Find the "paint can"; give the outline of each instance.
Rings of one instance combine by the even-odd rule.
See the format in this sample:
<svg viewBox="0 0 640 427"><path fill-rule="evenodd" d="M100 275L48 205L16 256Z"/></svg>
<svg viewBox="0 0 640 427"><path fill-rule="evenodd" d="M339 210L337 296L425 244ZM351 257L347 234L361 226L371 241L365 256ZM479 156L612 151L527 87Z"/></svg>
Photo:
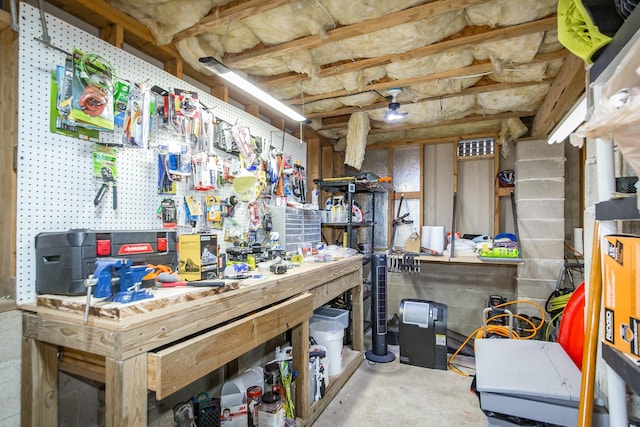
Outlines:
<svg viewBox="0 0 640 427"><path fill-rule="evenodd" d="M258 410L261 400L262 392L262 388L259 386L252 386L247 389L246 393L247 397L248 413L248 427L258 427Z"/></svg>

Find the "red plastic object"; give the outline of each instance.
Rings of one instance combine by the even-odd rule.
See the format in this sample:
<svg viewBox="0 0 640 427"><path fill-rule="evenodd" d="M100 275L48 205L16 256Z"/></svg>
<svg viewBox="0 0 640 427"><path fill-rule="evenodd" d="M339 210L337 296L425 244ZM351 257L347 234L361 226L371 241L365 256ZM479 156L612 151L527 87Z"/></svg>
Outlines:
<svg viewBox="0 0 640 427"><path fill-rule="evenodd" d="M167 238L158 238L157 241L157 248L158 252L166 252L167 250Z"/></svg>
<svg viewBox="0 0 640 427"><path fill-rule="evenodd" d="M111 244L110 240L96 240L96 255L99 256L109 256L111 253Z"/></svg>
<svg viewBox="0 0 640 427"><path fill-rule="evenodd" d="M575 290L569 299L564 309L559 326L557 342L562 346L565 351L580 370L582 370L582 364L584 341L584 320L585 298L585 287L583 281Z"/></svg>

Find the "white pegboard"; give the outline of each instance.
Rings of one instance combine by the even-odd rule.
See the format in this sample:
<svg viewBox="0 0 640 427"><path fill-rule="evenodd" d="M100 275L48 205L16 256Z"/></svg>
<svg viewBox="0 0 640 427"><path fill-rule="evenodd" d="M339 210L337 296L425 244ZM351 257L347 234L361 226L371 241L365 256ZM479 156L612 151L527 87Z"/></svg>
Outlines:
<svg viewBox="0 0 640 427"><path fill-rule="evenodd" d="M38 41L42 34L39 10L22 2L19 41L19 109L17 215L17 285L16 294L19 305L35 301L35 237L38 233L83 228L102 230L161 229L161 222L156 216L156 209L164 196L157 194L157 153L152 149L123 148L118 150L117 167L118 209L113 211L111 204L112 190L108 190L99 206L94 206L93 201L100 185L92 179L92 160L93 144L49 132L49 104L51 73L57 65L64 65L64 53L48 47ZM272 140L275 146L280 147L283 132L245 112L225 103L152 65L85 32L51 15L46 15L48 33L54 46L70 53L75 47L86 52L98 53L112 64L120 78L132 81L146 81L164 88L179 88L198 92L201 103L213 109L216 116L224 121L249 126L252 135ZM306 144L287 134L285 138L285 152L306 166ZM121 136L117 129L112 133L101 132L101 142L111 143ZM157 130L156 124L151 145L171 136ZM239 205L235 213L240 222L246 223L246 207ZM180 209L186 186L181 186L178 195L173 197ZM232 189L226 188L217 193L224 198Z"/></svg>

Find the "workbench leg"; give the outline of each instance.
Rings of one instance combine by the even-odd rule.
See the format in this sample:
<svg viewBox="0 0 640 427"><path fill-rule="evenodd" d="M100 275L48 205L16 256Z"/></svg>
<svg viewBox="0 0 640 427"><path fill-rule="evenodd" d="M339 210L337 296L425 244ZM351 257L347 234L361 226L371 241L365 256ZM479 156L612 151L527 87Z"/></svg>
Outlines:
<svg viewBox="0 0 640 427"><path fill-rule="evenodd" d="M310 403L309 386L310 375L309 368L309 320L307 319L302 323L292 328L293 365L298 372L298 376L295 382L296 386L295 393L295 408L296 417L306 419L309 414Z"/></svg>
<svg viewBox="0 0 640 427"><path fill-rule="evenodd" d="M364 351L364 332L363 309L363 294L361 272L359 272L360 276L358 279L360 280L360 284L351 289L352 305L352 313L353 345L353 350L358 351Z"/></svg>
<svg viewBox="0 0 640 427"><path fill-rule="evenodd" d="M144 353L123 361L106 357L106 377L105 390L106 427L147 427L147 355Z"/></svg>
<svg viewBox="0 0 640 427"><path fill-rule="evenodd" d="M21 396L21 426L58 426L58 385L57 346L27 338L23 338L22 345L22 354L21 375L22 379Z"/></svg>

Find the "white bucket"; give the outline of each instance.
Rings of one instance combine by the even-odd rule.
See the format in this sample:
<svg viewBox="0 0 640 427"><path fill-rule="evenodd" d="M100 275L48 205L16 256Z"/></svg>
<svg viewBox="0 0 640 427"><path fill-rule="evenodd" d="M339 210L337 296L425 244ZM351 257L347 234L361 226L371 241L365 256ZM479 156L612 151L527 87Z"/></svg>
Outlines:
<svg viewBox="0 0 640 427"><path fill-rule="evenodd" d="M321 320L310 322L310 334L316 341L320 345L325 347L327 351L328 363L328 372L330 376L338 375L342 372L343 366L343 356L342 352L343 348L343 344L344 330L339 322L332 321Z"/></svg>

